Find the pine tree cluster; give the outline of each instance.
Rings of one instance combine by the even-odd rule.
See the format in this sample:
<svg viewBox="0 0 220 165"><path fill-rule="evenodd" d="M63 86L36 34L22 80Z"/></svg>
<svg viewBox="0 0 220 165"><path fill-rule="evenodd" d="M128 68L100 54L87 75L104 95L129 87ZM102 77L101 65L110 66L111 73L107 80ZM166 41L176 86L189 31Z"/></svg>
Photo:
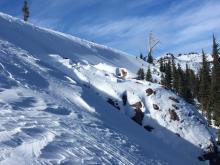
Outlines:
<svg viewBox="0 0 220 165"><path fill-rule="evenodd" d="M151 52L146 56L144 57L142 53L140 53L139 58L151 64L153 64L153 61L154 59L151 53Z"/></svg>
<svg viewBox="0 0 220 165"><path fill-rule="evenodd" d="M198 79L195 74L193 70L189 69L188 65L186 65L186 70L184 71L178 63L177 67L174 60L174 57L172 57L172 62L169 58L167 62L163 62L163 60L160 61L160 71L163 72L161 78L161 84L165 86L166 88L171 89L174 91L186 100L187 102L192 103L194 102L194 97L196 97L198 92L197 93L198 87L195 85L199 84L194 82L198 81Z"/></svg>
<svg viewBox="0 0 220 165"><path fill-rule="evenodd" d="M144 80L148 81L153 82L153 80L150 67L149 66L146 75L143 68L140 68L137 73L137 79L140 80Z"/></svg>
<svg viewBox="0 0 220 165"><path fill-rule="evenodd" d="M202 52L202 67L197 75L193 70L189 69L188 65L186 63L186 68L184 71L178 63L177 67L173 56L172 60L168 59L160 59L159 64L160 62L160 71L163 73L161 77L161 84L170 89L174 91L188 102L193 104L195 99L200 103L200 108L205 116L206 116L209 122L213 119L215 120L215 123L218 127L220 124L220 65L219 50L219 46L213 34L213 41L212 54L213 60L210 64L207 60L206 56L203 50Z"/></svg>

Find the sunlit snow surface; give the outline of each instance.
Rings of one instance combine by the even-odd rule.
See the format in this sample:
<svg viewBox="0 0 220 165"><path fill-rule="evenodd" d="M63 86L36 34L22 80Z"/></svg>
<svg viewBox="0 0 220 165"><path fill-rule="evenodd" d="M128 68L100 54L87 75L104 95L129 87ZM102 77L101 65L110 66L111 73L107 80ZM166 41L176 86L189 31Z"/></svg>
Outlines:
<svg viewBox="0 0 220 165"><path fill-rule="evenodd" d="M134 80L135 74L140 67L148 68L148 64L134 57L113 49L60 33L30 25L6 15L0 13L0 116L0 164L6 165L53 164L71 164L131 164L164 165L207 164L204 162L200 162L197 158L211 143L212 136L208 128L204 119L197 113L195 108L188 104L171 92L156 84ZM142 125L152 125L155 129L150 133L130 119L134 114L133 110L129 105L123 106L121 96L125 91L128 96L128 103L133 104L140 100L144 105L141 110L145 113ZM171 121L167 110L174 104L169 98L171 96L179 99L177 115L185 122ZM128 76L122 80L117 74L118 68L127 68ZM108 97L118 101L120 107L120 111L107 102ZM157 67L151 66L154 79L160 80L160 73ZM156 91L155 95L147 96L145 91L148 87ZM158 104L161 111L155 111L151 105Z"/></svg>

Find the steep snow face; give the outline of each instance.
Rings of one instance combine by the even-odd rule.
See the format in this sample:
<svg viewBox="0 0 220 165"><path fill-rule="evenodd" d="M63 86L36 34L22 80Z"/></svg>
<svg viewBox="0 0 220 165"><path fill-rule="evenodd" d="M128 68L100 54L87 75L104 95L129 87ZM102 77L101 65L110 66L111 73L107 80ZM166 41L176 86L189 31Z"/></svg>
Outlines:
<svg viewBox="0 0 220 165"><path fill-rule="evenodd" d="M199 115L194 107L188 104L171 92L166 90L160 85L144 81L139 81L134 79L136 71L141 67L147 68L151 67L154 79L159 80L160 74L157 67L150 65L139 59L116 50L64 34L33 26L6 15L0 13L0 61L0 152L0 164L37 164L126 164L173 165L178 164L183 165L188 164L196 165L207 163L199 161L197 157L201 155L212 143L212 136L204 119Z"/></svg>
<svg viewBox="0 0 220 165"><path fill-rule="evenodd" d="M188 65L190 69L194 70L197 74L199 70L200 70L202 61L202 54L196 53L188 53L190 54L185 54L173 55L174 56L174 60L177 65L178 63L181 67L181 68L185 69L186 68L186 64ZM159 61L161 58L166 59L171 59L172 57L173 56L170 54L166 54L161 56L156 59L157 66L159 66ZM206 54L207 60L208 62L212 61L212 56L210 54Z"/></svg>

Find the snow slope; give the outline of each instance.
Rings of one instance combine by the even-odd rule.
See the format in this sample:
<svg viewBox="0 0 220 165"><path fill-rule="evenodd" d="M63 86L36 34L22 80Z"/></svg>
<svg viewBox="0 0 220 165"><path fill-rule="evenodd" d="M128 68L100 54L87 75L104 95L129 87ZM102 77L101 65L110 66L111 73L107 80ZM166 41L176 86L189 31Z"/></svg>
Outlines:
<svg viewBox="0 0 220 165"><path fill-rule="evenodd" d="M197 158L213 144L213 139L206 122L193 106L189 105L170 91L157 84L135 80L135 74L140 67L147 68L149 64L122 52L68 35L31 25L7 15L0 13L0 20L0 119L0 164L14 164L18 162L22 165L37 164L131 164L165 165L208 164L199 160ZM139 114L143 114L143 119L138 124L131 120L137 113L132 105L136 103L141 103ZM151 66L155 79L159 79L160 75L157 67ZM170 110L174 110L179 120L172 120ZM145 90L150 88L155 92L148 96ZM124 105L122 97L125 93L128 101ZM122 67L128 73L122 78ZM154 130L146 131L146 126L150 127ZM157 104L158 109L154 110Z"/></svg>

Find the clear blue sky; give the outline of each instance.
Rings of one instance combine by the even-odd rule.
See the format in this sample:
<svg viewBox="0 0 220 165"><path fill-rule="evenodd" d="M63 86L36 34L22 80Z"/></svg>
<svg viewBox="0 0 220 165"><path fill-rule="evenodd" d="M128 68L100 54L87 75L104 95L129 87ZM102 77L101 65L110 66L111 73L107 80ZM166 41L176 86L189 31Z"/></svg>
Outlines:
<svg viewBox="0 0 220 165"><path fill-rule="evenodd" d="M75 36L116 48L135 55L139 55L140 51L146 54L147 35L149 31L153 31L154 36L161 40L161 45L155 50L154 55L170 52L177 53L183 53L191 51L200 51L204 49L208 52L211 46L211 37L214 32L220 42L220 0L29 0L30 10L30 22L31 22L39 26L43 26L74 35ZM0 11L17 17L22 18L21 8L24 0L0 0Z"/></svg>

